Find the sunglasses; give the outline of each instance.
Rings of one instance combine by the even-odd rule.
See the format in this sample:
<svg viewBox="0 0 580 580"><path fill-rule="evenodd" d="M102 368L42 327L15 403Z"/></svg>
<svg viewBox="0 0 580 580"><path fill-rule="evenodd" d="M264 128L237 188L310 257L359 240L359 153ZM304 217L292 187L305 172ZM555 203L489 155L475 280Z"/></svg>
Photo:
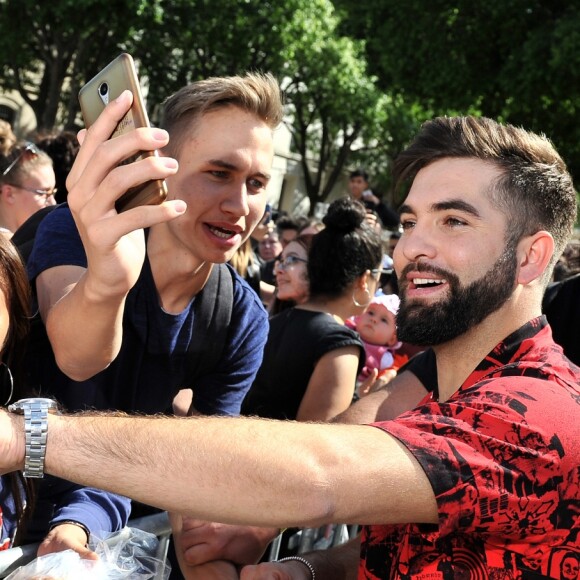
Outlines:
<svg viewBox="0 0 580 580"><path fill-rule="evenodd" d="M43 189L36 189L30 188L15 184L6 184L19 189L24 190L32 193L38 196L42 196L43 197L48 198L55 195L58 191L57 187L50 189L45 190Z"/></svg>
<svg viewBox="0 0 580 580"><path fill-rule="evenodd" d="M31 156L33 157L39 155L40 152L37 146L31 142L27 142L24 147L15 148L13 151L16 152L16 155L12 162L3 170L2 175L4 177L9 174L12 169L26 156Z"/></svg>

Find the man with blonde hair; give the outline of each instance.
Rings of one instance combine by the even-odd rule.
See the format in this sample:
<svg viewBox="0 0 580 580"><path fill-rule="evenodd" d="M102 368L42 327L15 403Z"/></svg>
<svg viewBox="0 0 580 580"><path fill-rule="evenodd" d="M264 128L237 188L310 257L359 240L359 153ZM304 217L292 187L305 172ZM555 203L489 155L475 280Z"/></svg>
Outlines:
<svg viewBox="0 0 580 580"><path fill-rule="evenodd" d="M175 397L182 413L236 415L260 365L268 328L267 315L258 297L227 263L248 237L264 213L273 157L273 132L282 119L281 93L277 81L269 74L250 73L242 76L208 78L180 89L163 103L162 128L137 130L121 137L109 139L133 98L128 90L110 104L106 112L80 138L82 145L68 179L68 206L59 206L41 222L27 266L48 339L29 353L29 386L52 395L69 410L98 409L154 414L170 411ZM141 206L118 214L114 203L127 189L155 175L167 181L168 200L160 206ZM223 344L208 344L199 322L209 303L213 336L221 339ZM127 151L137 151L143 138L145 149L160 150L161 156L144 158L126 166Z"/></svg>

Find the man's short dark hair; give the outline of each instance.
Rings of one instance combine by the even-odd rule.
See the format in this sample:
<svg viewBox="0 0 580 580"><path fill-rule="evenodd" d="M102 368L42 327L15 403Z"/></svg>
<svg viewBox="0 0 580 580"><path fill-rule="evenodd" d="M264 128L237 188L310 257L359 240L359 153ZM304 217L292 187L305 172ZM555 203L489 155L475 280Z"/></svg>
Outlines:
<svg viewBox="0 0 580 580"><path fill-rule="evenodd" d="M362 177L367 183L369 180L369 176L367 172L362 168L357 168L350 173L349 178L350 179L357 177Z"/></svg>
<svg viewBox="0 0 580 580"><path fill-rule="evenodd" d="M564 162L548 138L508 124L503 125L489 118L463 117L439 117L425 123L409 147L399 155L394 164L394 178L397 185L414 178L421 169L438 160L448 158L473 158L492 163L501 171L501 175L490 189L490 199L508 218L510 225L509 242L516 243L525 236L544 229L554 237L555 249L551 262L544 275L544 282L547 283L554 265L564 249L572 233L577 211L575 192L571 177Z"/></svg>
<svg viewBox="0 0 580 580"><path fill-rule="evenodd" d="M299 223L297 219L289 215L284 214L280 216L276 221L276 227L279 233L285 230L294 230L298 232L299 228Z"/></svg>

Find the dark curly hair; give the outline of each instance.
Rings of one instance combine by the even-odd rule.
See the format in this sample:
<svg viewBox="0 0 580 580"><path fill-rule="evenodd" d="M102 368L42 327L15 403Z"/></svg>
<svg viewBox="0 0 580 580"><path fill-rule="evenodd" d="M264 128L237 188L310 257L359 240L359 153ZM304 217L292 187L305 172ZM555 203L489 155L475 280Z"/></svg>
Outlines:
<svg viewBox="0 0 580 580"><path fill-rule="evenodd" d="M352 283L366 271L380 267L382 260L382 243L379 235L366 222L366 209L361 203L349 197L345 197L332 202L323 221L326 227L313 238L309 255L308 270L311 297L323 296L333 298L342 295Z"/></svg>

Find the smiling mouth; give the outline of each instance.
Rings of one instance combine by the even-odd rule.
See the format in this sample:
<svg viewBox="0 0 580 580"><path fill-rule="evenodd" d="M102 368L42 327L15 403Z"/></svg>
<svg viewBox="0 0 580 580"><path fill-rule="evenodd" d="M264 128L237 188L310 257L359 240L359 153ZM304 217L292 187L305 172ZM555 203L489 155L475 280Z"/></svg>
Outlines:
<svg viewBox="0 0 580 580"><path fill-rule="evenodd" d="M231 230L214 226L208 225L209 230L216 236L223 239L228 239L236 235L236 232Z"/></svg>
<svg viewBox="0 0 580 580"><path fill-rule="evenodd" d="M433 279L413 278L412 281L416 288L433 288L441 285L447 282L443 279Z"/></svg>

